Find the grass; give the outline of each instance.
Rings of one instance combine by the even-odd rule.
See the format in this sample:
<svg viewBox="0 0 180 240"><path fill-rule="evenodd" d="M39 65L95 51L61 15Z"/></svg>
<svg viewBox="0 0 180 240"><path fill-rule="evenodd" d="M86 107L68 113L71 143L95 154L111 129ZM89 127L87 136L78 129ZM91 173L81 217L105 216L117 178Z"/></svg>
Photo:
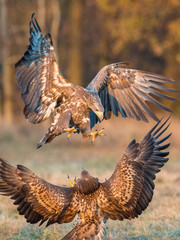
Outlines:
<svg viewBox="0 0 180 240"><path fill-rule="evenodd" d="M89 142L81 143L81 136L74 135L68 144L65 134L57 138L50 144L45 145L41 149L36 150L36 144L46 131L47 124L36 126L28 125L4 128L0 129L0 156L14 164L23 164L29 168L37 174L53 184L62 185L68 184L67 179L67 173L72 179L76 176L80 176L81 168L84 167L93 175L98 177L100 181L104 181L104 179L110 177L117 163L128 144L134 137L139 142L147 131L152 127L154 123L147 124L130 120L119 120L115 119L103 123L107 137L98 138L93 146ZM171 138L170 155L170 159L157 176L155 183L156 186L153 199L146 211L138 218L131 221L125 220L121 222L117 221L108 221L105 239L120 240L143 240L158 239L169 240L180 239L180 162L179 158L180 154L179 146L180 126L180 120L176 118L172 118L172 124L168 132L174 132ZM43 240L48 239L60 239L71 230L75 223L75 220L71 223L61 225L55 224L46 228L42 226L27 224L23 216L19 216L15 206L13 205L13 201L6 197L0 196L0 239L22 240L39 239ZM103 126L96 127L99 129Z"/></svg>

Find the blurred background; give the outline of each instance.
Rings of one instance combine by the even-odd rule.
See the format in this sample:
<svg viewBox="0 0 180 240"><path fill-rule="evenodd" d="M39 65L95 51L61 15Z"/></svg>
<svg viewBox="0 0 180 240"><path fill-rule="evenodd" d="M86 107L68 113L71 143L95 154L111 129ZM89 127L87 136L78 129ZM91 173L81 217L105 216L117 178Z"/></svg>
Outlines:
<svg viewBox="0 0 180 240"><path fill-rule="evenodd" d="M55 49L62 74L68 79L73 82L85 86L90 82L98 71L105 65L113 62L124 61L129 62L131 67L161 74L176 80L180 80L180 0L149 0L145 1L121 0L117 1L103 0L75 0L28 0L24 1L16 0L0 0L0 63L0 119L12 123L19 121L23 119L22 111L23 103L20 98L20 92L16 82L14 65L23 55L29 42L29 23L32 13L34 12L44 34L50 32L52 36ZM169 103L173 109L180 114L180 107L179 103Z"/></svg>
<svg viewBox="0 0 180 240"><path fill-rule="evenodd" d="M150 120L150 124L135 121L130 119L114 118L108 121L104 121L97 129L105 128L106 137L98 138L93 146L89 142L81 143L81 136L74 135L69 144L65 134L56 138L52 143L44 146L36 151L36 145L48 128L50 120L38 125L33 125L26 122L22 112L24 105L20 95L20 90L17 84L14 65L23 55L29 42L29 23L32 13L34 12L43 33L51 33L60 69L65 78L74 83L86 86L104 65L121 61L129 62L131 67L153 72L164 75L175 80L180 80L180 0L121 0L117 1L109 0L15 0L0 0L0 156L14 164L22 164L28 167L39 175L52 183L60 185L67 184L67 173L72 178L80 176L81 167L85 167L92 174L99 177L100 181L110 177L119 159L130 141L135 137L139 142L145 134L156 123ZM179 158L180 114L180 103L164 101L163 103L174 111L172 118L172 122L169 132L173 132L170 142L170 159L157 178L154 198L150 206L138 220L119 222L110 222L107 232L107 239L135 239L139 240L156 239L180 239L180 162ZM18 215L16 209L6 197L0 197L0 239L57 239L69 231L74 224L60 226L56 224L48 229L26 225L24 218ZM156 112L159 117L169 115L162 112ZM180 93L173 96L180 98Z"/></svg>

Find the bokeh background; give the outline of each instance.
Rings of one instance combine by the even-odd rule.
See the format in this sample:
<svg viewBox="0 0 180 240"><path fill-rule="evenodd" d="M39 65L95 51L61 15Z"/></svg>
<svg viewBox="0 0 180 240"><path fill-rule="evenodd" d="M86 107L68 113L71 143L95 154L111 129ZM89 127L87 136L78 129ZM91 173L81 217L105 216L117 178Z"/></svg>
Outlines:
<svg viewBox="0 0 180 240"><path fill-rule="evenodd" d="M24 106L20 96L20 92L16 79L14 65L22 56L28 44L29 34L29 23L32 13L34 12L44 34L51 32L55 49L61 72L68 79L74 83L86 86L104 65L121 61L129 62L131 67L161 74L180 81L180 0L121 0L117 1L109 0L0 0L0 156L14 164L23 164L28 167L47 180L58 185L68 184L67 179L67 173L73 178L80 175L81 167L85 167L92 174L99 177L100 181L110 176L117 162L130 141L135 137L139 142L144 135L155 123L151 119L149 124L128 119L114 118L96 127L100 130L104 126L107 136L98 139L93 146L89 142L81 143L81 136L74 135L69 144L65 134L57 138L50 144L44 146L36 151L36 144L41 138L50 124L49 120L39 125L33 125L26 122L22 112ZM180 103L163 101L164 104L173 110L172 121L169 131L174 132L171 138L170 155L170 160L157 177L154 198L148 209L138 219L131 221L117 222L109 221L106 239L180 239L180 147L179 143L180 135ZM12 201L0 196L0 239L57 239L63 236L74 226L74 222L66 225L55 225L46 229L43 227L31 226L26 223L23 217L18 215ZM167 114L154 109L159 117ZM180 93L173 96L180 98Z"/></svg>

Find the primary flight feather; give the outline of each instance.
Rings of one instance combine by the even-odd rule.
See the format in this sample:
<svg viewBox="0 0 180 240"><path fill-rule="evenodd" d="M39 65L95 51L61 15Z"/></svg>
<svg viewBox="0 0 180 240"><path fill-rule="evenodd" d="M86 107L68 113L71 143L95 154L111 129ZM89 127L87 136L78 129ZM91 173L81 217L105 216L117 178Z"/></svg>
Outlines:
<svg viewBox="0 0 180 240"><path fill-rule="evenodd" d="M107 181L100 183L97 178L93 177L85 169L81 173L81 177L76 181L74 186L69 188L52 185L36 175L24 166L19 165L15 168L6 161L0 159L0 192L2 195L9 196L14 200L14 204L18 206L19 214L24 215L28 222L33 224L38 223L42 224L47 221L47 226L54 223L67 223L72 221L77 214L78 220L75 226L62 240L94 240L99 239L100 235L104 232L105 224L108 219L116 220L131 219L138 217L147 207L152 200L154 187L154 180L161 167L168 161L167 155L170 153L162 151L169 147L170 143L165 143L171 134L169 134L164 137L160 136L169 128L168 118L164 123L159 122L147 133L142 141L138 143L134 140L129 144L122 157L119 161L112 175Z"/></svg>
<svg viewBox="0 0 180 240"><path fill-rule="evenodd" d="M128 117L147 122L146 114L158 122L158 119L147 104L149 102L166 111L171 111L160 103L155 97L163 98L169 100L178 100L167 95L163 92L178 92L178 90L173 89L163 86L164 83L169 84L173 84L180 83L159 75L143 71L128 68L127 64L122 62L108 65L102 68L99 72L86 88L81 87L67 81L62 75L58 66L51 37L49 33L43 37L40 28L33 14L30 23L30 36L28 49L20 60L16 64L16 74L21 91L22 98L25 104L24 115L31 123L36 124L48 119L53 112L53 118L52 123L47 132L37 146L40 147L44 144L52 141L53 138L65 132L68 132L68 139L73 132L82 133L84 141L92 136L92 141L94 142L95 137L103 135L102 131L93 133L91 130L96 123L105 119L110 119L113 113L116 117L120 114L124 117Z"/></svg>

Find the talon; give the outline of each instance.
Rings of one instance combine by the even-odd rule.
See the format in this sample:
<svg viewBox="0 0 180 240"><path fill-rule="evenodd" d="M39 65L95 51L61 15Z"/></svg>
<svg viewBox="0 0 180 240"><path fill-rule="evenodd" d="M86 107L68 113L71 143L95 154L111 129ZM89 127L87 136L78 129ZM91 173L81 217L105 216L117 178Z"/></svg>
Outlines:
<svg viewBox="0 0 180 240"><path fill-rule="evenodd" d="M69 176L68 174L67 177L71 187L75 187L74 186L76 182L76 176L73 182L73 184Z"/></svg>
<svg viewBox="0 0 180 240"><path fill-rule="evenodd" d="M76 182L76 178L75 176L73 183L73 187L74 186Z"/></svg>
<svg viewBox="0 0 180 240"><path fill-rule="evenodd" d="M68 133L68 142L70 138L72 133L78 132L76 131L78 130L74 127L70 128L64 129L65 130L63 131Z"/></svg>
<svg viewBox="0 0 180 240"><path fill-rule="evenodd" d="M90 135L91 137L92 135L92 139L91 143L93 144L95 142L95 138L97 138L99 136L105 136L105 134L101 132L105 131L102 129L98 132L97 129L95 132L91 132Z"/></svg>

